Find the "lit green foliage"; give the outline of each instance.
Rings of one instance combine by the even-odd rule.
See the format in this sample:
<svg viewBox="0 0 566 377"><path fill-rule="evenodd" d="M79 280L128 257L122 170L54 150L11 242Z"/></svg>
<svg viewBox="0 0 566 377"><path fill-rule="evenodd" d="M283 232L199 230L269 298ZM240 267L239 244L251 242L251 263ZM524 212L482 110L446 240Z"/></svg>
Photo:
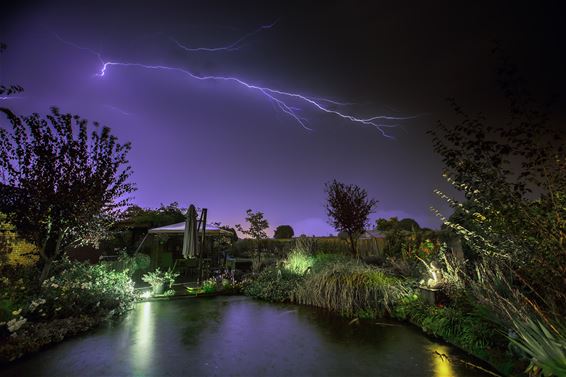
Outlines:
<svg viewBox="0 0 566 377"><path fill-rule="evenodd" d="M526 371L531 375L556 376L566 376L566 336L565 329L557 329L551 330L545 327L543 323L527 318L526 320L514 319L514 327L516 331L517 337L509 337L510 341L531 357L531 362Z"/></svg>
<svg viewBox="0 0 566 377"><path fill-rule="evenodd" d="M133 282L126 271L114 271L105 264L91 265L87 263L70 262L67 258L55 263L52 270L53 275L39 284L36 279L37 269L31 268L20 268L16 271L4 268L0 280L0 360L9 360L35 350L47 344L60 341L66 336L81 332L110 317L122 314L131 308L136 299Z"/></svg>
<svg viewBox="0 0 566 377"><path fill-rule="evenodd" d="M142 280L149 284L153 287L157 286L161 284L166 284L170 287L174 282L179 275L180 274L175 272L170 269L167 271L161 271L160 268L156 268L156 270L147 273L142 276Z"/></svg>
<svg viewBox="0 0 566 377"><path fill-rule="evenodd" d="M360 312L373 311L377 317L390 313L395 302L409 292L400 279L387 275L384 271L353 261L346 263L335 263L329 264L317 272L306 276L304 282L292 294L292 301L303 304L326 308L346 316L356 315Z"/></svg>
<svg viewBox="0 0 566 377"><path fill-rule="evenodd" d="M103 264L90 265L86 263L71 262L65 259L54 266L54 275L42 283L39 297L46 299L44 311L47 318L63 318L81 313L93 315L112 312L117 315L121 314L130 309L135 300L134 291L134 285L127 272L112 271ZM38 313L34 311L35 315L41 317Z"/></svg>
<svg viewBox="0 0 566 377"><path fill-rule="evenodd" d="M494 324L485 320L485 318L477 313L464 311L455 307L438 307L429 305L425 303L416 295L407 295L403 299L399 300L393 311L393 315L398 319L407 320L420 327L425 332L444 339L477 356L485 359L488 356L489 350L504 339L500 332L500 328Z"/></svg>
<svg viewBox="0 0 566 377"><path fill-rule="evenodd" d="M300 249L293 249L289 254L283 264L285 269L290 272L299 275L303 275L313 266L315 258L304 251Z"/></svg>
<svg viewBox="0 0 566 377"><path fill-rule="evenodd" d="M212 279L205 280L202 284L202 291L205 293L213 293L217 291L217 284L216 280L211 278Z"/></svg>

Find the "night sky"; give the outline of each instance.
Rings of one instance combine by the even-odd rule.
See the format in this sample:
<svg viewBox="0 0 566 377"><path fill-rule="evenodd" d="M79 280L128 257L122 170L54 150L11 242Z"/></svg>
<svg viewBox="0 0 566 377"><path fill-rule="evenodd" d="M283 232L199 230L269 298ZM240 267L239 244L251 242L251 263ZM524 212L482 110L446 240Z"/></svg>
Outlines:
<svg viewBox="0 0 566 377"><path fill-rule="evenodd" d="M132 202L147 208L174 201L209 208L209 219L231 225L242 222L247 208L263 211L273 228L282 224L292 224L296 234L327 235L335 231L328 225L324 208L324 183L334 179L363 186L379 203L375 217L413 217L423 226L438 228L440 223L429 210L431 204L449 213L446 205L432 193L434 188L445 188L441 164L426 133L439 119L449 122L454 117L445 98L454 97L470 112L481 111L496 121L504 115L504 103L497 86L498 57L491 52L497 44L517 67L537 98L546 99L563 94L566 83L566 23L559 2L378 2L328 1L310 5L289 1L274 2L152 1L65 2L47 1L0 7L0 40L9 46L0 59L0 82L21 84L26 90L16 98L0 102L20 114L47 113L50 105L108 125L121 140L133 142L130 162L135 172L132 179L138 186ZM308 130L259 91L229 80L197 80L178 70L150 69L137 66L108 66L103 77L97 76L108 61L180 68L198 76L233 77L252 85L305 95L328 109L359 118L383 115L410 119L383 120L388 138L374 127L319 111L307 102L282 97ZM173 40L194 48L228 46L248 34L232 51L184 51ZM565 119L566 100L556 97L553 116L560 122ZM316 99L320 97L346 103L338 106Z"/></svg>

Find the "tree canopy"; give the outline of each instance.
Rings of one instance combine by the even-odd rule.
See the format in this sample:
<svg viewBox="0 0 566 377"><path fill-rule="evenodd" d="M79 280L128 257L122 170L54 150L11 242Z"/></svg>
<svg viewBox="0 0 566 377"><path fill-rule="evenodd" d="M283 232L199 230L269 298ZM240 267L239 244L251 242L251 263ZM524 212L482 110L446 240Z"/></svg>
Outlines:
<svg viewBox="0 0 566 377"><path fill-rule="evenodd" d="M71 245L95 244L106 235L106 230L112 224L120 210L127 204L127 196L135 188L128 180L131 174L131 168L128 164L127 155L131 147L129 143L120 144L107 127L102 127L96 122L89 138L88 121L76 115L63 114L56 108L51 108L51 113L43 117L36 113L29 116L18 116L3 107L0 111L6 116L10 127L0 127L0 210L6 214L21 236L38 246L44 266L42 278L47 274L51 261L59 256L65 248Z"/></svg>
<svg viewBox="0 0 566 377"><path fill-rule="evenodd" d="M293 228L289 225L279 225L275 230L274 234L274 238L279 239L288 239L293 237L294 236L294 232Z"/></svg>
<svg viewBox="0 0 566 377"><path fill-rule="evenodd" d="M348 185L334 180L325 185L325 191L327 195L326 209L330 224L339 232L347 232L352 254L357 257L357 241L368 225L369 216L374 210L378 202L377 200L368 198L366 190L356 185Z"/></svg>

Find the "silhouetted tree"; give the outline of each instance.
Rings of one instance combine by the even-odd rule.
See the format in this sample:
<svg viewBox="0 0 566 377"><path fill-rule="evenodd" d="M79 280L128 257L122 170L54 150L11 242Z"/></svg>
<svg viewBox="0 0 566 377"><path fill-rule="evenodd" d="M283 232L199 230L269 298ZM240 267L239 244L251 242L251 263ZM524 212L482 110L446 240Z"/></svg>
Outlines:
<svg viewBox="0 0 566 377"><path fill-rule="evenodd" d="M22 92L25 89L19 85L8 85L0 84L0 96L8 96ZM0 54L4 52L8 46L4 43L0 42Z"/></svg>
<svg viewBox="0 0 566 377"><path fill-rule="evenodd" d="M264 218L264 214L260 211L254 212L249 208L246 212L247 215L245 219L249 225L249 229L245 229L239 224L235 225L236 229L246 235L255 240L256 251L258 267L261 259L261 241L267 239L267 235L265 230L269 228L269 222Z"/></svg>
<svg viewBox="0 0 566 377"><path fill-rule="evenodd" d="M294 232L293 228L289 225L281 225L276 228L276 229L274 233L274 238L279 239L288 239L293 237L294 236Z"/></svg>
<svg viewBox="0 0 566 377"><path fill-rule="evenodd" d="M366 190L356 185L348 185L334 180L324 186L327 197L326 209L330 224L339 232L346 232L348 235L348 240L350 244L352 255L358 258L357 241L368 225L368 217L373 212L378 201L374 199L368 199Z"/></svg>
<svg viewBox="0 0 566 377"><path fill-rule="evenodd" d="M132 172L126 157L131 147L129 143L119 144L108 127L99 128L98 123L94 123L96 129L89 135L87 129L88 121L76 115L61 114L57 108L52 108L52 112L44 118L37 114L25 117L18 116L3 107L0 111L6 115L12 129L0 128L0 211L7 214L9 222L15 226L19 235L38 246L43 266L40 279L45 279L53 261L61 255L69 245L95 244L107 235L107 229L113 222L120 209L127 204L126 195L134 190L133 184L127 182Z"/></svg>

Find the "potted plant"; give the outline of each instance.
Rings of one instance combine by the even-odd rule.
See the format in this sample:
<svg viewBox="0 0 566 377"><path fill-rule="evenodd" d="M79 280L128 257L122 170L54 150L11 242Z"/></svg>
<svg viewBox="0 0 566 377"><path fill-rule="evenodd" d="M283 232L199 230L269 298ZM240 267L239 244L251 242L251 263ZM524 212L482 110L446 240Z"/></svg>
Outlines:
<svg viewBox="0 0 566 377"><path fill-rule="evenodd" d="M164 273L165 284L166 282L171 290L173 284L175 280L180 274L170 269Z"/></svg>
<svg viewBox="0 0 566 377"><path fill-rule="evenodd" d="M167 280L164 273L158 267L155 271L146 273L142 276L142 280L147 283L149 283L152 288L152 292L154 296L157 295L163 294L165 288L165 284Z"/></svg>

